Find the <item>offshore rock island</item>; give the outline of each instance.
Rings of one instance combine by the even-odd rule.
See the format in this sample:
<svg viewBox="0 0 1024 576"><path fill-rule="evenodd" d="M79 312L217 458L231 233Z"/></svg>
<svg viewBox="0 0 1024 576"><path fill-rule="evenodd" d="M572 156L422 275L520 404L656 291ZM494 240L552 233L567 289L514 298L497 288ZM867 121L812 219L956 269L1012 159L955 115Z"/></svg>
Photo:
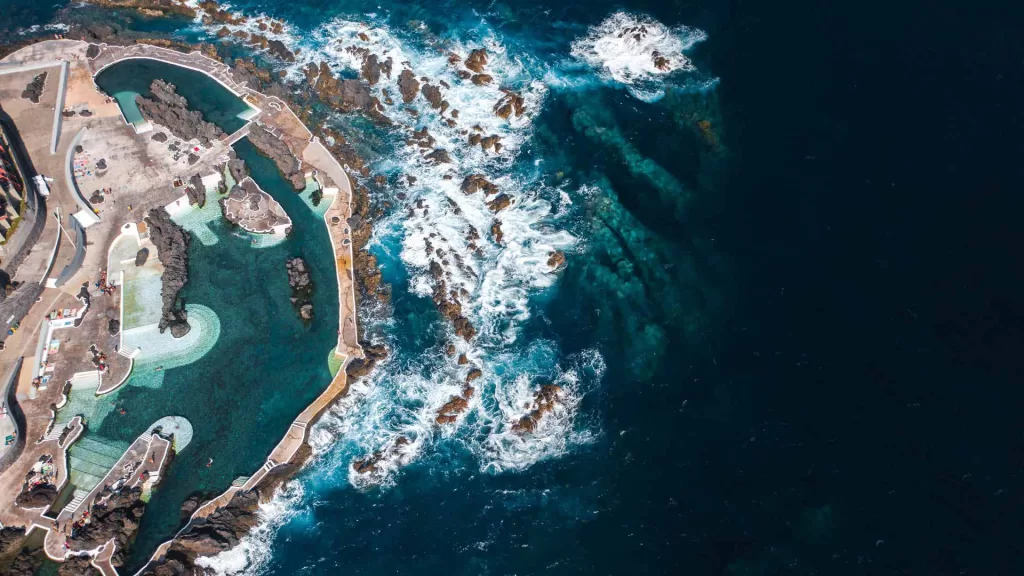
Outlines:
<svg viewBox="0 0 1024 576"><path fill-rule="evenodd" d="M21 178L27 204L25 234L13 236L5 248L19 254L5 270L15 280L0 305L16 315L17 329L7 334L2 366L13 404L29 418L18 420L0 459L0 521L3 527L1 565L14 572L37 569L41 558L60 563L64 572L190 574L197 559L234 547L256 523L255 510L311 456L306 430L348 388L349 380L367 374L387 352L379 346L363 351L356 319L357 285L387 294L371 257L353 255L366 244L370 217L336 154L350 166L340 133L312 133L284 99L245 86L247 68L233 68L188 47L172 50L154 45L52 40L28 45L0 62L0 102L18 130ZM300 344L301 351L279 342L283 354L273 369L257 372L211 351L217 341L228 341L239 356L259 329ZM294 390L259 422L240 412L234 421L222 411L255 402L290 383L297 369L315 386ZM196 497L201 470L213 475L216 493ZM159 3L161 13L187 14L187 6ZM111 432L103 423L117 421L124 432ZM279 278L255 290L248 288L264 278ZM143 402L121 391L143 390ZM234 476L232 469L248 470L250 476Z"/></svg>

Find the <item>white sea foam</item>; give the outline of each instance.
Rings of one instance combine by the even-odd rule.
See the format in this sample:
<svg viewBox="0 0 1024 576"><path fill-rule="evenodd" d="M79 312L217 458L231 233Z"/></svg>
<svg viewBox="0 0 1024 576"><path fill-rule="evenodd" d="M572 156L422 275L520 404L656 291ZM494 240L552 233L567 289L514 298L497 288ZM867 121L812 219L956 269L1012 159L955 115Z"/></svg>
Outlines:
<svg viewBox="0 0 1024 576"><path fill-rule="evenodd" d="M196 11L195 26L199 28L205 28L212 32L225 28L233 34L226 38L248 45L252 49L256 48L246 42L249 34L258 34L264 36L269 40L277 40L294 49L298 44L301 33L287 21L273 18L262 12L255 14L247 14L235 9L233 5L229 3L220 4L220 9L225 10L236 18L246 17L246 21L240 24L216 23L206 26L202 24L203 17L208 14L199 6L198 0L192 0L186 3ZM281 25L279 33L271 29L271 22L276 22ZM246 32L246 38L240 38L232 35L237 32ZM259 28L261 23L265 25L264 29Z"/></svg>
<svg viewBox="0 0 1024 576"><path fill-rule="evenodd" d="M261 573L272 556L272 542L279 528L302 511L300 506L303 496L301 483L291 482L276 492L273 498L268 502L260 504L257 514L260 521L235 547L211 557L200 556L196 561L197 565L219 575L229 576Z"/></svg>
<svg viewBox="0 0 1024 576"><path fill-rule="evenodd" d="M655 99L661 95L660 86L656 85L660 79L676 71L692 72L696 69L684 52L708 37L701 30L684 26L670 28L649 17L619 11L613 14L598 25L591 28L586 36L575 41L571 50L572 55L598 70L605 77L628 87L639 98L646 100Z"/></svg>

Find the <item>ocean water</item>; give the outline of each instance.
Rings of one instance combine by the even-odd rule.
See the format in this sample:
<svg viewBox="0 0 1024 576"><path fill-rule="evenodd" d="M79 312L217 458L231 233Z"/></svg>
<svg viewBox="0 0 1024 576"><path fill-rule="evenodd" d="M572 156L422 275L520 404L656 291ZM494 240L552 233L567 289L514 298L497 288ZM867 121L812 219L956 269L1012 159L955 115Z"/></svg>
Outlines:
<svg viewBox="0 0 1024 576"><path fill-rule="evenodd" d="M384 129L350 116L330 118L392 184L373 197L394 207L376 225L371 246L394 293L390 307L363 307L368 337L388 344L393 355L314 429L315 459L284 492L263 508L264 523L238 548L206 563L228 574L537 574L1020 574L1021 454L1019 352L1024 341L1021 269L1017 263L1023 80L1016 13L950 4L806 5L695 2L504 2L378 3L237 1L235 10L281 18L288 26L278 38L301 51L296 65L278 65L295 80L304 62L323 60L349 78L357 72L347 45L366 47L453 86L444 92L464 126L478 123L507 146L499 157L468 149L420 101L418 119L389 108L395 127ZM424 240L465 255L467 226L478 228L483 255L464 257L471 272L451 271L470 295L465 307L481 335L465 352L484 372L467 414L450 428L433 425L435 409L458 391L465 372L442 353L452 334L429 301ZM456 187L468 171L483 172L517 201L501 215L504 245L487 241L491 220L479 196L463 197ZM509 432L538 384L563 385L563 405L530 437ZM469 87L451 77L444 52L487 46L494 86ZM432 168L402 143L408 130L423 126L453 155L453 165ZM412 440L374 477L355 475L350 462L393 445L399 436ZM492 116L500 85L523 93L528 113L508 124ZM550 273L546 255L557 248L568 255L565 269ZM178 30L184 38L199 38L211 32L194 23ZM654 50L670 59L667 71L652 67ZM638 41L621 32L640 24L648 33ZM418 177L413 187L396 184L407 173ZM429 210L407 211L421 198Z"/></svg>

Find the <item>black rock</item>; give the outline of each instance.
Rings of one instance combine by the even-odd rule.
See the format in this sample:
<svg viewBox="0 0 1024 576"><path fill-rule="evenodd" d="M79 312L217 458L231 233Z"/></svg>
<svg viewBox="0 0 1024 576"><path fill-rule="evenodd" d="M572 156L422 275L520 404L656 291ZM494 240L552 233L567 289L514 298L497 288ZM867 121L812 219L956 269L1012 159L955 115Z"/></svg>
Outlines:
<svg viewBox="0 0 1024 576"><path fill-rule="evenodd" d="M233 180L237 183L245 179L248 174L248 170L244 161L236 157L232 151L227 166L230 174Z"/></svg>
<svg viewBox="0 0 1024 576"><path fill-rule="evenodd" d="M145 220L150 230L150 236L158 251L158 258L164 268L161 293L163 301L162 316L158 326L161 333L170 326L173 336L180 337L188 332L187 314L182 303L179 307L178 294L188 281L188 252L190 236L183 228L172 221L169 214L163 206L150 211Z"/></svg>
<svg viewBox="0 0 1024 576"><path fill-rule="evenodd" d="M292 290L291 300L298 312L301 319L307 322L313 318L312 296L314 287L308 266L303 258L297 257L286 260L286 269L290 286Z"/></svg>
<svg viewBox="0 0 1024 576"><path fill-rule="evenodd" d="M196 173L189 179L189 183L186 188L186 192L190 205L197 205L201 208L205 205L206 197L206 191L200 175Z"/></svg>
<svg viewBox="0 0 1024 576"><path fill-rule="evenodd" d="M148 248L141 248L137 253L135 261L135 265L138 267L144 265L148 259L149 255L149 251Z"/></svg>
<svg viewBox="0 0 1024 576"><path fill-rule="evenodd" d="M150 91L153 95L153 100L137 95L136 102L144 117L154 123L167 128L172 134L184 140L198 139L204 146L210 147L213 141L223 135L223 131L216 125L205 120L200 112L189 109L187 100L176 93L176 86L156 78L150 85Z"/></svg>
<svg viewBox="0 0 1024 576"><path fill-rule="evenodd" d="M278 58L287 62L295 62L295 56L293 52L288 49L284 43L278 40L269 40L268 45L268 50L270 54Z"/></svg>
<svg viewBox="0 0 1024 576"><path fill-rule="evenodd" d="M403 98L403 102L408 103L412 102L415 98L420 89L420 85L411 70L405 70L400 73L397 83Z"/></svg>
<svg viewBox="0 0 1024 576"><path fill-rule="evenodd" d="M48 74L46 71L34 77L34 78L22 93L22 98L28 99L33 103L39 103L40 98L44 89L46 79Z"/></svg>
<svg viewBox="0 0 1024 576"><path fill-rule="evenodd" d="M297 192L305 189L305 177L297 159L293 155L284 141L254 122L250 127L248 139L262 154L273 160L283 175L292 185Z"/></svg>

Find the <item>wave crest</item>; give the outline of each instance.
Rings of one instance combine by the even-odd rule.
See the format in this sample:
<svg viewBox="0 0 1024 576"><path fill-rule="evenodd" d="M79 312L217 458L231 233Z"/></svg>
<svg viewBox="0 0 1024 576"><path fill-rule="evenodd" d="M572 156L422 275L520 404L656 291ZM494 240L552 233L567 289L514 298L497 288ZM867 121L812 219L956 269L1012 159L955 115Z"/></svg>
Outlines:
<svg viewBox="0 0 1024 576"><path fill-rule="evenodd" d="M626 86L639 98L648 100L660 95L661 91L658 85L665 76L677 71L690 72L697 70L684 53L698 43L706 39L707 35L701 30L684 26L670 28L645 15L635 15L620 11L613 14L596 26L592 27L586 36L573 42L570 54L596 69L604 78Z"/></svg>

